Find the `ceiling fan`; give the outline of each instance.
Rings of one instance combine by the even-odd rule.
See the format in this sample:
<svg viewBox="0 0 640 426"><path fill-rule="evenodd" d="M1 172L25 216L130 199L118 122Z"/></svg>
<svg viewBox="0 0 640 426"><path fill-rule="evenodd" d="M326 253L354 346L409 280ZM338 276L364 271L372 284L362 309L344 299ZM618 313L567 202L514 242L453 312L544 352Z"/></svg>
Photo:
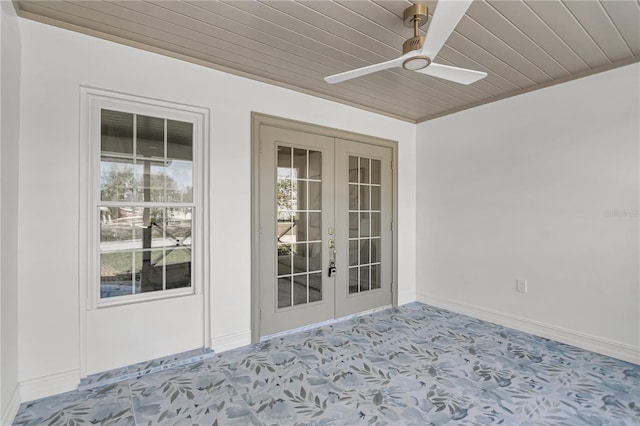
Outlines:
<svg viewBox="0 0 640 426"><path fill-rule="evenodd" d="M469 7L473 0L438 0L429 29L425 36L419 35L419 28L428 22L428 7L424 4L415 4L407 8L404 12L404 26L413 27L414 36L406 40L403 45L403 55L395 59L325 77L326 82L332 84L341 82L390 68L399 67L409 70L467 85L475 82L487 76L487 73L434 63L432 62Z"/></svg>

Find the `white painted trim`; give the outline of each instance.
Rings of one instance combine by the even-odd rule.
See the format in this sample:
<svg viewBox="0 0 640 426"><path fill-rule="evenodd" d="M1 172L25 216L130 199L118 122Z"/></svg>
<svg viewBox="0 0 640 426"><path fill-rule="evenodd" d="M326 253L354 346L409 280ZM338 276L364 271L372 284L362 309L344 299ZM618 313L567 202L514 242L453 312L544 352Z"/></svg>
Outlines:
<svg viewBox="0 0 640 426"><path fill-rule="evenodd" d="M78 386L80 382L80 369L74 369L67 371L53 374L36 378L24 380L20 382L20 397L23 403L48 396L75 390Z"/></svg>
<svg viewBox="0 0 640 426"><path fill-rule="evenodd" d="M251 329L231 333L224 335L218 337L214 336L211 337L211 348L217 353L222 352L233 349L250 344L251 342Z"/></svg>
<svg viewBox="0 0 640 426"><path fill-rule="evenodd" d="M596 336L522 317L454 300L433 295L419 291L417 299L420 302L501 325L514 329L557 341L636 364L640 364L640 348Z"/></svg>
<svg viewBox="0 0 640 426"><path fill-rule="evenodd" d="M20 385L21 384L17 383L12 392L9 401L3 411L2 416L0 420L0 424L5 425L11 425L19 409L21 403L20 394Z"/></svg>

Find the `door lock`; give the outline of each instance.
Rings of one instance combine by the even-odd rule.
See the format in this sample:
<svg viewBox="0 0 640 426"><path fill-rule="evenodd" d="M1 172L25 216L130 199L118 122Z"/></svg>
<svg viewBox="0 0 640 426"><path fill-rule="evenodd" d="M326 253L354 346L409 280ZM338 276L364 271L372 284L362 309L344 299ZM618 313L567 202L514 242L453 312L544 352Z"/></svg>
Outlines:
<svg viewBox="0 0 640 426"><path fill-rule="evenodd" d="M330 261L328 271L328 277L333 277L336 273L336 268L335 263L334 261Z"/></svg>

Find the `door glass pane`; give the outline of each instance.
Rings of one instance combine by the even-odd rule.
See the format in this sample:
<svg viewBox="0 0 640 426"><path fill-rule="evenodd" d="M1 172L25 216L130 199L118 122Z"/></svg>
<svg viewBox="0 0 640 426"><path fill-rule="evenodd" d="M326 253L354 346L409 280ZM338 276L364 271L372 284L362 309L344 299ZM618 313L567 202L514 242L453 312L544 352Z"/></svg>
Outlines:
<svg viewBox="0 0 640 426"><path fill-rule="evenodd" d="M316 180L321 180L321 152L317 151L309 151L309 164L308 169L309 179Z"/></svg>
<svg viewBox="0 0 640 426"><path fill-rule="evenodd" d="M357 181L357 185L353 183L347 183L349 191L349 268L349 294L380 288L381 251L382 247L380 223L381 211L381 161L369 158L349 156L349 168L350 182Z"/></svg>
<svg viewBox="0 0 640 426"><path fill-rule="evenodd" d="M322 267L321 260L322 243L309 243L308 248L308 254L309 262L308 267L310 272L317 271L321 271Z"/></svg>
<svg viewBox="0 0 640 426"><path fill-rule="evenodd" d="M280 277L277 279L278 285L278 308L292 306L292 299L291 301L292 293L292 276L286 276L284 277Z"/></svg>
<svg viewBox="0 0 640 426"><path fill-rule="evenodd" d="M357 183L358 181L358 157L350 156L349 157L349 182Z"/></svg>
<svg viewBox="0 0 640 426"><path fill-rule="evenodd" d="M349 210L358 210L359 203L358 198L358 185L352 185L349 185Z"/></svg>
<svg viewBox="0 0 640 426"><path fill-rule="evenodd" d="M277 255L278 263L277 274L281 276L284 275L289 275L292 273L291 268L292 263L291 259L292 255L292 248L291 244L278 244L277 250L278 256Z"/></svg>
<svg viewBox="0 0 640 426"><path fill-rule="evenodd" d="M308 202L308 209L317 211L321 210L321 182L309 182L309 185L308 189L309 193Z"/></svg>
<svg viewBox="0 0 640 426"><path fill-rule="evenodd" d="M322 300L322 273L313 273L309 275L309 303L314 302Z"/></svg>
<svg viewBox="0 0 640 426"><path fill-rule="evenodd" d="M370 203L371 203L370 207L372 211L378 210L378 212L381 208L381 200L380 187L378 186L371 186L371 192Z"/></svg>
<svg viewBox="0 0 640 426"><path fill-rule="evenodd" d="M278 251L277 268L277 289L278 309L322 300L322 247L321 198L322 182L321 167L322 161L321 152L278 145L277 152L276 194L277 214L277 225L276 246Z"/></svg>
<svg viewBox="0 0 640 426"><path fill-rule="evenodd" d="M296 171L296 175L298 179L307 179L307 151L302 149L297 149L297 148L293 150L293 167Z"/></svg>
<svg viewBox="0 0 640 426"><path fill-rule="evenodd" d="M360 291L366 291L370 289L369 280L369 266L361 266L360 269Z"/></svg>
<svg viewBox="0 0 640 426"><path fill-rule="evenodd" d="M308 237L309 241L316 241L321 240L321 213L317 212L313 212L311 213L307 213L309 224L308 233L309 231Z"/></svg>
<svg viewBox="0 0 640 426"><path fill-rule="evenodd" d="M369 183L369 159L367 158L360 157L360 183Z"/></svg>
<svg viewBox="0 0 640 426"><path fill-rule="evenodd" d="M307 281L308 277L305 273L304 275L297 275L293 277L294 283L293 287L294 293L294 305L298 305L307 303L307 286L308 282Z"/></svg>
<svg viewBox="0 0 640 426"><path fill-rule="evenodd" d="M293 273L300 273L307 272L307 244L305 243L293 244L293 256L292 260L293 264Z"/></svg>
<svg viewBox="0 0 640 426"><path fill-rule="evenodd" d="M375 265L371 265L370 274L371 289L377 289L381 288L380 263Z"/></svg>
<svg viewBox="0 0 640 426"><path fill-rule="evenodd" d="M349 294L357 293L359 291L358 280L359 282L358 271L358 267L352 267L354 268L349 268Z"/></svg>
<svg viewBox="0 0 640 426"><path fill-rule="evenodd" d="M371 175L371 184L378 184L378 186L381 182L381 161L379 160L372 159L371 162L370 177Z"/></svg>

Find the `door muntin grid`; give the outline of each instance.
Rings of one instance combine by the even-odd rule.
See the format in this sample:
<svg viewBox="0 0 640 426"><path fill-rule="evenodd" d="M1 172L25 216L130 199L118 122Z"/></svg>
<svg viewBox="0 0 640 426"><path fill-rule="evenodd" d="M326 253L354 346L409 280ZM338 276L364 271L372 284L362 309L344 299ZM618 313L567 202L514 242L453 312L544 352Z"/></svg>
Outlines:
<svg viewBox="0 0 640 426"><path fill-rule="evenodd" d="M349 261L348 271L349 281L349 294L352 295L381 288L381 201L381 160L358 156L349 156L348 203L348 218L349 234L348 239Z"/></svg>
<svg viewBox="0 0 640 426"><path fill-rule="evenodd" d="M321 195L322 183L322 152L283 145L277 145L276 181L276 202L277 210L276 223L277 281L276 292L277 308L280 309L322 301L322 244L321 225L322 203Z"/></svg>

